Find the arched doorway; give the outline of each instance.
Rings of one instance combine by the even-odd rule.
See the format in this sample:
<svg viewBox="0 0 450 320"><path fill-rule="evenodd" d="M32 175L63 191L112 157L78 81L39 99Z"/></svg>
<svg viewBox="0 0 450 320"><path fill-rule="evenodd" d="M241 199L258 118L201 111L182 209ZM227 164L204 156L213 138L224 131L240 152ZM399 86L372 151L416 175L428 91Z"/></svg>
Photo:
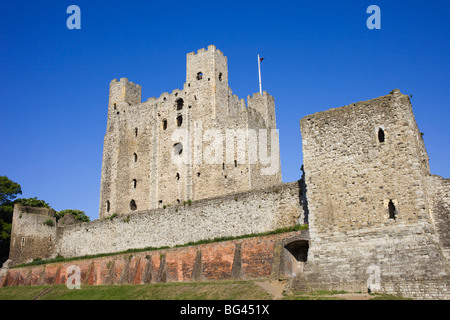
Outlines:
<svg viewBox="0 0 450 320"><path fill-rule="evenodd" d="M294 276L304 271L304 269L308 259L309 241L307 240L295 240L288 243L284 247L290 254L292 262L292 269L291 271Z"/></svg>

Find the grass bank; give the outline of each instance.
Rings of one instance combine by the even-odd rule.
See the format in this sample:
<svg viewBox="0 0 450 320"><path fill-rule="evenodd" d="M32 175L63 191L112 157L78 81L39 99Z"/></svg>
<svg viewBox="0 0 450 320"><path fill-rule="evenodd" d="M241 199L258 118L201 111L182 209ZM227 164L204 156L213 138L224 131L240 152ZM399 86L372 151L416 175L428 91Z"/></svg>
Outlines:
<svg viewBox="0 0 450 320"><path fill-rule="evenodd" d="M275 297L254 281L221 281L219 282L175 283L168 283L137 285L117 285L83 286L79 290L75 289L70 290L65 285L49 286L21 286L0 288L0 300L271 300ZM381 294L372 294L350 293L334 291L316 291L314 292L301 292L290 295L283 295L282 300L401 300L405 298Z"/></svg>
<svg viewBox="0 0 450 320"><path fill-rule="evenodd" d="M225 281L223 282L187 283L173 283L138 285L112 285L90 286L81 286L81 289L68 289L65 285L49 286L23 286L0 288L0 300L268 300L273 299L271 295L257 285L250 281L243 281L229 282Z"/></svg>

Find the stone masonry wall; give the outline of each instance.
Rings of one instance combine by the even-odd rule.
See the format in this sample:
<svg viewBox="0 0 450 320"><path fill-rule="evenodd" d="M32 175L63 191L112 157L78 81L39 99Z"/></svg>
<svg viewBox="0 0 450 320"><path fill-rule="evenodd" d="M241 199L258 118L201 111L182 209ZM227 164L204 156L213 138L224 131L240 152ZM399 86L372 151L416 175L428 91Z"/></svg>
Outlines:
<svg viewBox="0 0 450 320"><path fill-rule="evenodd" d="M431 217L436 230L439 242L443 249L444 254L449 261L450 259L450 185L450 179L445 179L439 176L431 175L428 180L428 187L430 191L430 204Z"/></svg>
<svg viewBox="0 0 450 320"><path fill-rule="evenodd" d="M121 215L111 219L102 219L84 223L66 225L44 226L55 235L52 239L54 246L46 253L45 258L60 256L67 258L106 253L120 252L132 249L181 245L186 243L219 237L236 236L266 232L303 223L304 217L300 201L300 191L298 182L293 182L265 189L244 193L233 194L220 198L206 199L164 208L138 212L130 215ZM44 258L39 252L25 246L10 256L13 265L29 262L36 258ZM32 238L35 234L32 230L44 227L39 224L26 224ZM23 229L21 218L16 220L18 210L13 222L17 228ZM25 244L29 240L25 234ZM19 237L22 233L18 233L14 238ZM15 249L21 248L14 244Z"/></svg>
<svg viewBox="0 0 450 320"><path fill-rule="evenodd" d="M10 256L16 261L27 261L31 259L38 258L45 259L53 257L56 250L57 234L55 211L47 208L26 207L16 204L14 208L10 247Z"/></svg>
<svg viewBox="0 0 450 320"><path fill-rule="evenodd" d="M170 249L148 251L57 263L52 263L44 265L14 268L9 269L0 275L0 287L23 285L43 285L66 284L68 277L68 268L73 265L78 266L81 272L81 285L135 284L219 280L261 279L281 279L290 276L295 271L293 267L296 263L296 259L284 247L293 240L301 239L308 240L308 230L300 231L273 235Z"/></svg>
<svg viewBox="0 0 450 320"><path fill-rule="evenodd" d="M213 46L209 46L208 50L202 49L186 54L186 82L181 89L163 93L158 97L141 102L141 87L124 78L110 82L107 128L104 140L100 197L100 219L108 216L158 208L168 205L175 205L188 200L197 200L272 186L281 183L281 170L279 164L279 149L274 148L271 155L271 137L267 140L268 155L276 160L274 165L270 163L253 163L248 151L260 142L249 139L249 130L270 129L276 129L275 108L274 98L266 92L248 97L248 109L244 100L232 94L228 84L228 72L227 57ZM227 131L240 131L243 144L238 144L228 153L226 137ZM175 155L179 150L174 145L182 146L182 153ZM262 172L265 167L277 169ZM275 140L278 145L278 135Z"/></svg>
<svg viewBox="0 0 450 320"><path fill-rule="evenodd" d="M300 120L302 137L306 196L308 203L311 242L305 274L296 280L296 288L328 289L366 292L370 286L367 281L376 269L382 286L377 291L425 298L420 292L433 292L433 298L448 299L449 267L444 248L448 238L448 195L448 188L445 184L432 179L429 172L428 158L421 135L414 118L409 98L396 89L391 94L368 101L361 102L307 116Z"/></svg>

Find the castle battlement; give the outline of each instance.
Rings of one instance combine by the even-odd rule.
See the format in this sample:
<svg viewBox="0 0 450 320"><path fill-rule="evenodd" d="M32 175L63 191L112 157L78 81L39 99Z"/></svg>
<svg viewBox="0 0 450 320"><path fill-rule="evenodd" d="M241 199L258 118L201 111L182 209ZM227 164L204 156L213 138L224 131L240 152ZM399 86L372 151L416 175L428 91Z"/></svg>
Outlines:
<svg viewBox="0 0 450 320"><path fill-rule="evenodd" d="M206 48L208 49L202 48L197 50L197 52L191 52L187 54L187 57L190 57L205 53L209 51L210 52L217 52L222 56L224 56L223 52L221 50L217 49L215 45L210 45Z"/></svg>

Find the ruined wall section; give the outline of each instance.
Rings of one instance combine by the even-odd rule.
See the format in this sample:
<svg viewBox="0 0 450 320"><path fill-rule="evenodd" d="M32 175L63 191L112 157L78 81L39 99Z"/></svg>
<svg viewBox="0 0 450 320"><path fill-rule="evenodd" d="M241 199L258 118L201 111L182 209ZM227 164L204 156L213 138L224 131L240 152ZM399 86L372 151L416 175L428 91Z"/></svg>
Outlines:
<svg viewBox="0 0 450 320"><path fill-rule="evenodd" d="M146 251L71 261L52 263L36 266L18 267L5 270L0 275L0 287L13 286L54 285L65 284L70 275L68 268L75 264L80 268L82 285L143 284L169 282L179 282L254 279L266 279L270 278L276 280L291 276L295 272L296 258L285 248L286 244L299 239L309 240L307 230L241 239L184 247Z"/></svg>
<svg viewBox="0 0 450 320"><path fill-rule="evenodd" d="M429 171L428 160L422 139L413 115L409 97L401 94L397 89L386 96L306 116L300 121L302 137L306 192L308 202L311 243L303 282L314 288L354 291L367 291L368 274L376 268L380 271L381 291L409 295L417 294L421 289L436 292L436 283L449 284L449 267L432 220L430 199L434 198L432 190L428 187ZM433 298L448 297L448 292L437 292ZM422 288L411 288L414 282ZM444 230L441 239L447 239Z"/></svg>
<svg viewBox="0 0 450 320"><path fill-rule="evenodd" d="M133 248L138 248L170 246L219 237L234 236L271 231L280 228L296 225L304 221L303 212L299 202L300 193L298 182L280 185L269 189L229 195L220 198L199 200L188 204L138 212L134 214L120 216L113 219L98 220L87 223L66 226L58 242L58 254L67 257L71 257L123 251Z"/></svg>
<svg viewBox="0 0 450 320"><path fill-rule="evenodd" d="M364 227L388 226L399 222L414 223L421 221L429 222L426 208L425 179L422 159L417 156L421 151L418 147L417 138L420 134L416 128L408 96L395 92L387 96L322 112L301 119L301 127L308 199L310 203L310 212L314 212L317 232L343 232ZM389 213L389 202L394 205L395 209L391 217Z"/></svg>
<svg viewBox="0 0 450 320"><path fill-rule="evenodd" d="M11 232L10 253L9 258L16 264L33 261L35 259L45 259L54 258L56 255L57 231L55 215L55 211L47 208L26 207L16 204L14 207L12 228Z"/></svg>
<svg viewBox="0 0 450 320"><path fill-rule="evenodd" d="M304 223L304 214L299 200L301 195L298 181L260 190L230 194L226 196L202 200L150 210L144 210L131 214L109 217L85 223L67 223L61 220L56 223L53 211L15 206L10 259L13 265L31 262L36 258L45 259L61 256L66 258L126 251L130 249L154 248L179 245L206 239L262 233ZM48 219L52 219L52 226L43 223Z"/></svg>

